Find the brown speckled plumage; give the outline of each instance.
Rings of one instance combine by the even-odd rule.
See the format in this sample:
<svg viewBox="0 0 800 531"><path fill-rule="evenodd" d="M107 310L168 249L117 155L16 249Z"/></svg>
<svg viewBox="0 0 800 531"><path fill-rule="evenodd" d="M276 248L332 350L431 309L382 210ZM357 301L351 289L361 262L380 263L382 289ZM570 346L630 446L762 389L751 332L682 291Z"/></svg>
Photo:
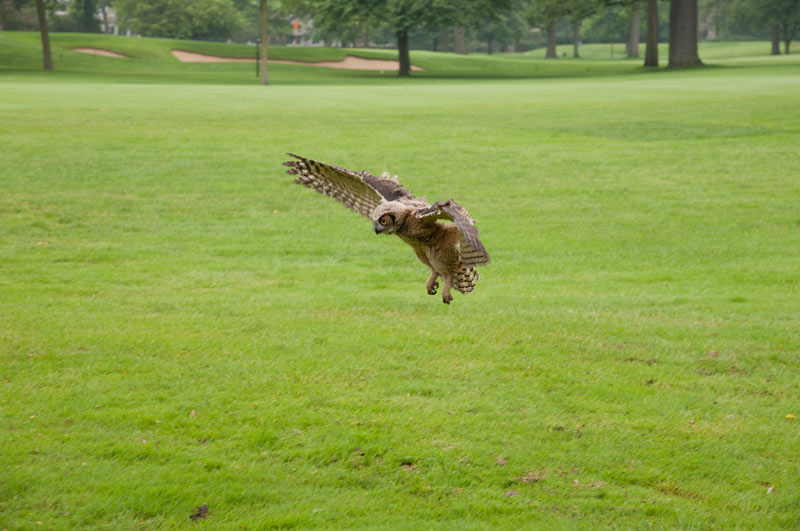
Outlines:
<svg viewBox="0 0 800 531"><path fill-rule="evenodd" d="M439 276L443 279L442 302L449 304L452 299L451 288L464 293L472 292L479 278L476 266L489 264L489 255L479 238L475 222L464 208L452 200L437 202L432 205L423 199L414 196L387 174L376 177L365 171L355 172L336 166L290 154L295 159L283 163L291 169L286 172L297 176L294 181L335 199L371 220L376 234L395 234L411 246L419 260L430 268L431 273L426 284L428 294L433 295L437 293ZM453 223L442 223L438 220L447 220Z"/></svg>

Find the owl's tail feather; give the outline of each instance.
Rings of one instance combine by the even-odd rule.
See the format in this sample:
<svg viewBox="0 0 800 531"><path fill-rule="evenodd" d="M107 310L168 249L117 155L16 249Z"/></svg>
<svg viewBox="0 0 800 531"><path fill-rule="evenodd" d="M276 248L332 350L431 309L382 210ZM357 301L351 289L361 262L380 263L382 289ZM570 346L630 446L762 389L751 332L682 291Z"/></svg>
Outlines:
<svg viewBox="0 0 800 531"><path fill-rule="evenodd" d="M480 278L476 269L471 267L462 267L456 275L452 287L462 293L469 293L473 291L477 282Z"/></svg>

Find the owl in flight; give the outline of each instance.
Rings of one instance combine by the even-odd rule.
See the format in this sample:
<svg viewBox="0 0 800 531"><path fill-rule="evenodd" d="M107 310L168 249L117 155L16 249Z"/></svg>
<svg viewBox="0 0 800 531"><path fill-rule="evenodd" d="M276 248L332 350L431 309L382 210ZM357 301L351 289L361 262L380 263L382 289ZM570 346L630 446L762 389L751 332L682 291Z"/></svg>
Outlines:
<svg viewBox="0 0 800 531"><path fill-rule="evenodd" d="M432 206L425 200L414 196L386 173L378 178L365 171L355 172L333 165L323 163L289 153L294 159L283 164L291 168L286 172L296 176L295 182L310 188L335 199L354 211L370 219L376 234L395 234L412 247L418 259L430 269L430 275L426 283L428 295L435 295L439 286L438 277L443 280L442 299L445 304L452 302L451 287L463 293L472 292L479 277L475 266L488 264L490 260L487 252L479 238L475 222L464 208L452 200L435 202ZM437 220L448 220L454 223L441 223Z"/></svg>

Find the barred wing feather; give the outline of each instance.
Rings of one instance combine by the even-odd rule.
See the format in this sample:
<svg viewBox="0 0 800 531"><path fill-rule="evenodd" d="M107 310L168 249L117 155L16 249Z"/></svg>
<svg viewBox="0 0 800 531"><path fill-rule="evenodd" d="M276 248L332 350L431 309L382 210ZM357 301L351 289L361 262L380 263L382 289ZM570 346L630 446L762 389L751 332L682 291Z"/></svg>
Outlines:
<svg viewBox="0 0 800 531"><path fill-rule="evenodd" d="M376 177L366 171L356 172L334 165L324 163L293 154L286 153L297 160L284 161L284 165L290 168L287 173L297 175L295 182L335 199L354 211L370 219L373 211L381 202L407 199L414 199L412 195L394 180L381 177Z"/></svg>

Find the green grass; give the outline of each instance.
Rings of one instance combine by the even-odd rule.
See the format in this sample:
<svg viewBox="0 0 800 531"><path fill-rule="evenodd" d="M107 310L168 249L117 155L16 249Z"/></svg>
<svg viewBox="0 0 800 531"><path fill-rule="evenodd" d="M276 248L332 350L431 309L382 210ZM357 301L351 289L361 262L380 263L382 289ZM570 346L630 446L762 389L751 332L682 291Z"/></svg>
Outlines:
<svg viewBox="0 0 800 531"><path fill-rule="evenodd" d="M180 63L169 51L179 49L228 57L254 57L255 47L241 44L121 37L93 34L55 33L51 35L55 72L42 72L41 45L38 34L30 32L0 32L0 80L30 80L66 82L176 83L181 84L259 84L253 63ZM557 60L544 60L544 50L513 54L472 54L465 56L455 54L411 51L412 63L425 69L412 75L421 82L487 79L534 79L647 74L640 60L623 57L623 46L616 43L612 60L610 44L592 44L581 47L582 60L571 59L572 46L560 46L557 52L568 56ZM713 66L762 68L766 64L773 69L781 67L792 72L797 69L800 55L769 57L769 43L761 42L703 43L700 56ZM341 84L382 84L397 77L395 71L355 71L298 65L273 64L269 66L272 83L300 85ZM270 58L301 61L341 60L347 55L396 60L398 52L391 50L270 46ZM99 47L127 55L126 59L100 57L72 51L77 47ZM667 45L661 45L660 56L664 65L668 54Z"/></svg>
<svg viewBox="0 0 800 531"><path fill-rule="evenodd" d="M800 158L800 74L789 58L724 68L587 78L438 82L311 74L274 69L296 85L236 86L238 71L196 70L197 85L182 84L154 60L151 71L126 74L104 59L98 72L45 75L15 67L0 78L0 529L333 527L402 529L563 528L794 528L800 521L800 391L800 313ZM446 305L424 293L425 269L400 240L373 235L369 223L329 199L293 184L280 165L287 150L357 169L396 172L409 189L432 200L454 198L469 209L493 258L474 293ZM200 523L187 518L200 503L209 505L209 517ZM142 79L150 84L95 82Z"/></svg>

